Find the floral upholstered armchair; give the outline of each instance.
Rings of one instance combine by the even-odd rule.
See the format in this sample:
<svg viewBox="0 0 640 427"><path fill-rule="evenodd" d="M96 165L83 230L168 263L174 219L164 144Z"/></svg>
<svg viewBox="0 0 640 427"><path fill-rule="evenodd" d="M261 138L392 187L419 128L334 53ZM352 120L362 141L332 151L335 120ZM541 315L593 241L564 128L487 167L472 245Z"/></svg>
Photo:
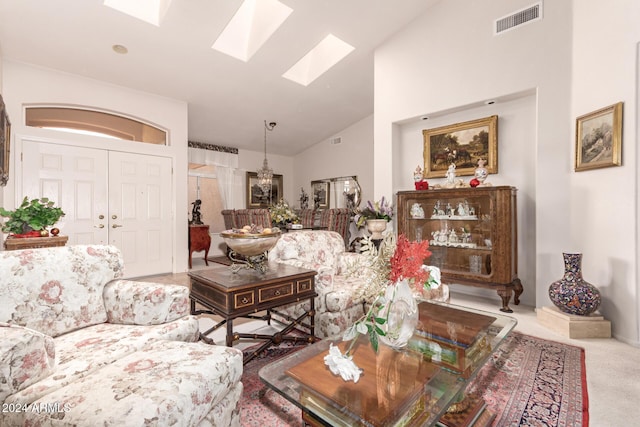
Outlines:
<svg viewBox="0 0 640 427"><path fill-rule="evenodd" d="M269 253L269 261L288 264L317 271L315 279L315 289L318 295L315 299L315 335L321 338L336 336L343 332L364 314L361 288L368 279L368 272L364 269L356 274L347 274L347 269L361 254L346 252L343 238L338 232L322 230L301 230L284 233L275 246ZM279 311L296 318L309 309L308 302L301 302L278 308Z"/></svg>
<svg viewBox="0 0 640 427"><path fill-rule="evenodd" d="M8 410L0 412L0 425L7 426L181 425L185 426L240 425L238 404L242 390L242 353L236 349L197 342L199 334L197 318L189 315L188 287L122 280L123 264L121 253L113 246L79 245L64 247L0 252L0 405Z"/></svg>

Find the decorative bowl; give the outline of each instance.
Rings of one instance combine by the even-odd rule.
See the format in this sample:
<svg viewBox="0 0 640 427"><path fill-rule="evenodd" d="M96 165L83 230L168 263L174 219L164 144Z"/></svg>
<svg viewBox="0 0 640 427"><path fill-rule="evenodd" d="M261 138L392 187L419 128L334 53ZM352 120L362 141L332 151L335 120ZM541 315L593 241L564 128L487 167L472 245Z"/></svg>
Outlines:
<svg viewBox="0 0 640 427"><path fill-rule="evenodd" d="M249 257L260 255L274 247L281 235L280 231L269 233L262 233L258 234L248 233L238 233L231 230L226 230L220 234L230 249L239 254Z"/></svg>

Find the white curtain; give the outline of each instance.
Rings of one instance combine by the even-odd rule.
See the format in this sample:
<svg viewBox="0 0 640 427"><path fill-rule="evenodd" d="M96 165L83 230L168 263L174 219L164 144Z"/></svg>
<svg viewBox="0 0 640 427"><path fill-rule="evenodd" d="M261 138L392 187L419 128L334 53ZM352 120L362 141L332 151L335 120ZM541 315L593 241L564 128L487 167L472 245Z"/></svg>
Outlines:
<svg viewBox="0 0 640 427"><path fill-rule="evenodd" d="M216 166L216 177L223 206L223 209L229 209L233 208L235 202L233 198L234 192L234 179L238 165L238 154L235 154L226 152L188 147L188 153L189 163L208 165L212 165Z"/></svg>

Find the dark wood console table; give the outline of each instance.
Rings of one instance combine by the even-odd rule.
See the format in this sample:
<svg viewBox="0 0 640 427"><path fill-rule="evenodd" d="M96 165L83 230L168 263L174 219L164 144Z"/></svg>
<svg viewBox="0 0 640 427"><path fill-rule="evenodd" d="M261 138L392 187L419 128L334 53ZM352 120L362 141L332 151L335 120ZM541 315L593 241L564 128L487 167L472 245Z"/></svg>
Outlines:
<svg viewBox="0 0 640 427"><path fill-rule="evenodd" d="M227 265L188 273L191 281L191 315L206 313L220 316L224 319L200 335L207 342L206 335L227 324L226 345L232 347L234 341L242 338L265 340L263 344L253 352L244 355L244 364L269 346L278 345L283 341L298 341L315 342L316 338L314 334L315 297L314 280L316 271L299 268L283 264L270 263L267 272L263 273L250 269L242 269L235 274ZM265 320L270 324L272 312L289 322L282 330L272 335L252 334L233 332L233 320L239 317L251 318ZM295 319L274 310L276 307L309 299L311 309ZM309 329L309 333L302 337L289 334L297 324ZM206 308L205 310L196 309L196 302ZM266 315L259 316L255 313L266 311Z"/></svg>

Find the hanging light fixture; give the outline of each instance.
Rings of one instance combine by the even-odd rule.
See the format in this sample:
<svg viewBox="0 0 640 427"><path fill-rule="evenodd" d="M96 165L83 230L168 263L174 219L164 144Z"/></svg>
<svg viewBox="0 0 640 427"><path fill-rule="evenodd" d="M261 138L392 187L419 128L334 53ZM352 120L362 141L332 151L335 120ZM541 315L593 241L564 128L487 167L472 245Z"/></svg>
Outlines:
<svg viewBox="0 0 640 427"><path fill-rule="evenodd" d="M264 124L264 159L262 168L257 171L258 184L264 196L268 194L269 199L271 199L271 194L273 174L273 170L268 166L267 155L266 146L267 148L267 130L271 131L276 127L276 122L270 122L268 125L265 119Z"/></svg>

